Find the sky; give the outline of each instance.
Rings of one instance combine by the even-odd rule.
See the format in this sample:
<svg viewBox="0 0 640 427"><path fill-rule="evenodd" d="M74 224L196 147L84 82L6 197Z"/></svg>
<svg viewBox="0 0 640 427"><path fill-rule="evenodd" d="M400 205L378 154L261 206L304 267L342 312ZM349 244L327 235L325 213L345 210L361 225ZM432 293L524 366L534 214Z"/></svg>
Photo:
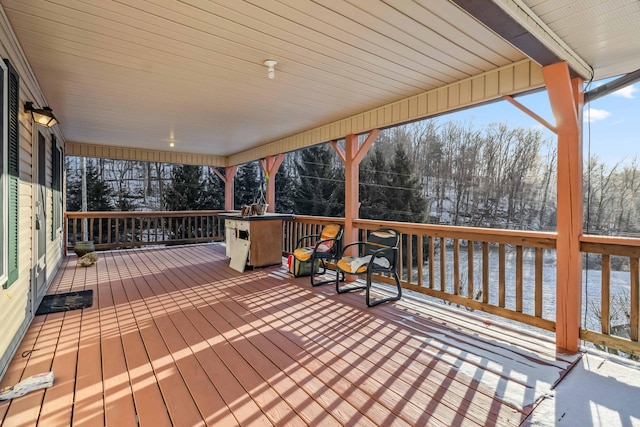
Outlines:
<svg viewBox="0 0 640 427"><path fill-rule="evenodd" d="M636 155L640 161L640 82L598 99L584 107L584 158L587 159L589 151L611 166L621 163L628 164ZM555 139L555 135L516 107L505 101L495 103L443 116L443 120L469 121L482 127L493 122L507 123L511 127L523 127L540 129L546 137ZM534 94L518 97L518 101L550 123L555 124L546 90ZM607 82L603 81L594 83L584 91L587 91Z"/></svg>

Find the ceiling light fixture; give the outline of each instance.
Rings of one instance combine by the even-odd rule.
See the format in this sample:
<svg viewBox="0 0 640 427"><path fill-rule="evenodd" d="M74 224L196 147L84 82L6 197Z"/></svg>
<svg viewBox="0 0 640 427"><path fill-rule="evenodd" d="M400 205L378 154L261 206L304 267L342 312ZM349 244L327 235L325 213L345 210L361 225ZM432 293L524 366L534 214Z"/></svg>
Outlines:
<svg viewBox="0 0 640 427"><path fill-rule="evenodd" d="M30 112L33 120L39 125L49 127L51 127L58 123L58 121L54 115L51 108L45 105L42 109L34 108L33 106L33 102L26 102L24 108L26 112Z"/></svg>
<svg viewBox="0 0 640 427"><path fill-rule="evenodd" d="M268 76L271 80L275 78L275 66L277 65L277 61L273 60L266 60L265 59L264 64L268 69Z"/></svg>
<svg viewBox="0 0 640 427"><path fill-rule="evenodd" d="M175 148L175 141L176 143L174 132L171 128L169 138L163 140L169 142L169 147L173 148L174 146Z"/></svg>

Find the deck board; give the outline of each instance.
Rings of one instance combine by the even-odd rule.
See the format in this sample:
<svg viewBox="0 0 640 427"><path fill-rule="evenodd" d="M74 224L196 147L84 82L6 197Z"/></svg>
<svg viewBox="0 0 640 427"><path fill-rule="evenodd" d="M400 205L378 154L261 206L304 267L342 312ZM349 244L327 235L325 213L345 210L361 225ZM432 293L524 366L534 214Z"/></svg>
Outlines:
<svg viewBox="0 0 640 427"><path fill-rule="evenodd" d="M133 425L137 423L132 390L116 311L111 288L109 284L108 269L96 269L100 274L98 281L98 296L100 303L100 339L104 385L105 425L115 425L120 426Z"/></svg>
<svg viewBox="0 0 640 427"><path fill-rule="evenodd" d="M127 297L120 277L120 273L112 257L105 257L104 260L109 276L108 284L111 289L119 327L119 333L122 338L125 359L129 375L133 397L138 418L140 424L159 427L170 426L171 422L156 378L131 307L128 303Z"/></svg>
<svg viewBox="0 0 640 427"><path fill-rule="evenodd" d="M94 289L94 304L91 308L36 317L0 385L9 385L38 372L53 370L56 378L54 386L0 405L1 426L125 425L162 426L231 425L443 425L519 425L531 411L538 396L570 367L575 358L557 354L552 339L442 305L409 299L368 309L360 292L336 295L332 285L310 288L307 278L294 279L278 266L239 273L229 268L222 245L210 244L164 248L102 252L95 267L77 267L73 256L66 258L48 293ZM39 349L23 358L21 352Z"/></svg>

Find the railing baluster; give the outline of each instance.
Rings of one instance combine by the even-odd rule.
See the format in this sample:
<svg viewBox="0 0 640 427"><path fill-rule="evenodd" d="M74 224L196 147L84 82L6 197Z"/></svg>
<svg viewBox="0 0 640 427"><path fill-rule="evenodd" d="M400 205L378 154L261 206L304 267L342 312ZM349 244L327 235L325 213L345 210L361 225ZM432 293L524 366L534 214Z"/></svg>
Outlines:
<svg viewBox="0 0 640 427"><path fill-rule="evenodd" d="M446 288L446 249L445 238L441 236L440 241L440 290L445 292Z"/></svg>
<svg viewBox="0 0 640 427"><path fill-rule="evenodd" d="M505 287L506 285L505 252L505 245L501 243L499 245L499 287L498 291L499 295L499 307L505 307L506 293Z"/></svg>
<svg viewBox="0 0 640 427"><path fill-rule="evenodd" d="M412 284L413 276L413 235L411 234L406 234L407 244L406 258L407 260L407 281Z"/></svg>
<svg viewBox="0 0 640 427"><path fill-rule="evenodd" d="M610 257L607 253L602 255L601 278L601 332L605 334L610 334L610 261Z"/></svg>
<svg viewBox="0 0 640 427"><path fill-rule="evenodd" d="M429 248L428 246L429 260L429 283L428 287L431 289L435 289L434 280L435 282L435 240L434 236L428 236L428 242Z"/></svg>
<svg viewBox="0 0 640 427"><path fill-rule="evenodd" d="M519 245L516 248L516 311L522 313L523 309L523 247Z"/></svg>
<svg viewBox="0 0 640 427"><path fill-rule="evenodd" d="M453 294L456 295L460 295L460 256L459 239L453 239L453 266L454 270L453 275L453 283L454 281Z"/></svg>
<svg viewBox="0 0 640 427"><path fill-rule="evenodd" d="M475 291L474 280L474 241L468 239L467 244L467 252L468 262L467 269L468 267L467 282L467 297L474 300L475 294L474 296Z"/></svg>
<svg viewBox="0 0 640 427"><path fill-rule="evenodd" d="M71 233L72 239L72 245L75 245L76 241L77 229L77 220L73 218L71 220L72 228Z"/></svg>
<svg viewBox="0 0 640 427"><path fill-rule="evenodd" d="M399 257L398 264L399 262L398 269L400 280L402 280L404 254L402 240L402 232L400 235L400 242L398 250L398 255ZM385 275L389 276L388 274Z"/></svg>
<svg viewBox="0 0 640 427"><path fill-rule="evenodd" d="M482 296L483 303L487 304L489 301L489 242L483 242L482 245L483 254L482 259L482 291L483 295Z"/></svg>
<svg viewBox="0 0 640 427"><path fill-rule="evenodd" d="M162 239L165 240L169 240L170 232L169 234L169 229L170 223L169 225L170 218L168 217L162 217L161 221Z"/></svg>
<svg viewBox="0 0 640 427"><path fill-rule="evenodd" d="M631 301L630 332L630 340L638 342L640 301L640 292L639 263L639 259L636 257L630 257L630 295Z"/></svg>
<svg viewBox="0 0 640 427"><path fill-rule="evenodd" d="M417 285L421 287L424 283L423 276L423 266L424 262L423 245L423 235L418 233L417 238Z"/></svg>
<svg viewBox="0 0 640 427"><path fill-rule="evenodd" d="M534 295L534 300L535 310L534 315L537 317L542 318L543 298L543 248L535 248L535 271L534 288L535 286Z"/></svg>

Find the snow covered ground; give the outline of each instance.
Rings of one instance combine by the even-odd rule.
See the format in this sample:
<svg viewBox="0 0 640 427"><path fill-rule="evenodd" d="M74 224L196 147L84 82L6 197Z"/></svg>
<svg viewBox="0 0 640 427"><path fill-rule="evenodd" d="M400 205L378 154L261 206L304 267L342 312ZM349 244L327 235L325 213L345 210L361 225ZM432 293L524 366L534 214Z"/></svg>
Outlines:
<svg viewBox="0 0 640 427"><path fill-rule="evenodd" d="M613 427L620 426L640 426L640 364L594 350L589 350L578 363L557 386L550 397L544 399L533 412L524 425L533 426L578 426L582 427L593 426Z"/></svg>

